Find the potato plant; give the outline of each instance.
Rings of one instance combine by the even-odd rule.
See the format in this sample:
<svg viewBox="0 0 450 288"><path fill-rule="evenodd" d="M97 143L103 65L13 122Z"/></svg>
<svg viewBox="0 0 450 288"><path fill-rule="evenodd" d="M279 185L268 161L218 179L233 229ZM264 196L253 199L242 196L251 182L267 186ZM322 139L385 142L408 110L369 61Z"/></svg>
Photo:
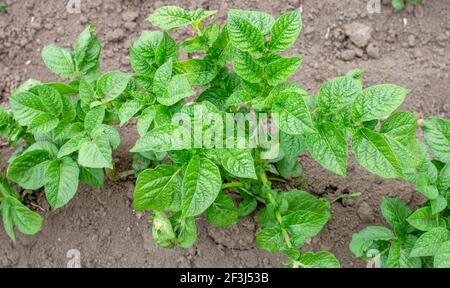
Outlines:
<svg viewBox="0 0 450 288"><path fill-rule="evenodd" d="M256 236L257 246L269 252L287 254L289 267L340 267L338 259L328 251L309 252L300 249L325 226L330 218L330 203L301 190L301 184L290 184L294 189L283 188L289 179L301 177L302 170L297 157L307 152L323 167L340 176L346 176L350 148L358 163L368 171L384 178L401 178L413 183L429 201L414 213L398 199L383 199L382 212L394 231L384 227L370 227L354 235L349 249L358 257L370 258L375 248L384 267L431 266L448 267L448 248L449 132L449 121L431 117L425 121L424 130L427 146L420 143L415 135L419 122L412 112L395 112L410 91L390 83L363 88L362 71L356 69L324 83L314 96L289 79L304 60L299 56L285 56L300 34L302 26L300 10L293 10L275 18L263 12L230 9L226 23L213 22L215 11L196 10L192 12L172 5L156 9L148 20L161 31L143 31L130 48L130 59L134 74L112 71L101 75L98 61L101 48L91 25L78 37L74 52L51 44L43 49L42 56L48 68L69 83L43 83L30 81L16 89L10 98L11 110L0 110L0 132L16 150L9 162L7 178L27 190L43 189L52 208L58 208L68 203L76 192L79 181L98 187L102 185L106 172L113 173L114 165L111 153L120 143L120 137L113 125L123 125L135 117L139 138L132 149L134 170L137 176L134 197L134 210L151 212L153 238L162 247L192 247L197 241L196 219L204 216L211 225L227 227L236 223L239 218L255 213L259 230ZM29 216L33 225L24 228L13 209L25 211L18 195L4 178L0 197L4 226L12 232L12 221L20 232L31 234L39 230L42 220L32 212L22 213L24 220ZM193 30L192 37L177 44L169 34L172 29L187 29ZM428 147L435 159L428 155Z"/></svg>

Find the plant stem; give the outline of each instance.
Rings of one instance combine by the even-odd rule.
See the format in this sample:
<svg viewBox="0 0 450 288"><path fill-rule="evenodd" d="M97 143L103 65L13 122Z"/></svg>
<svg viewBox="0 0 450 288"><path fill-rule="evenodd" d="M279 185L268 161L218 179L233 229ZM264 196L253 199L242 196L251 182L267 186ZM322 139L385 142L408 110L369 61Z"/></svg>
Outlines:
<svg viewBox="0 0 450 288"><path fill-rule="evenodd" d="M263 184L268 190L268 197L271 204L276 204L276 200L271 192L271 184L267 177L267 176L264 170L260 173L260 177ZM292 244L290 238L290 237L286 229L281 228L284 239L288 248L292 248ZM280 212L276 210L275 216L280 225L282 224L282 216Z"/></svg>
<svg viewBox="0 0 450 288"><path fill-rule="evenodd" d="M243 187L243 183L239 182L228 182L230 183L225 183L222 185L222 189L233 188L239 187Z"/></svg>

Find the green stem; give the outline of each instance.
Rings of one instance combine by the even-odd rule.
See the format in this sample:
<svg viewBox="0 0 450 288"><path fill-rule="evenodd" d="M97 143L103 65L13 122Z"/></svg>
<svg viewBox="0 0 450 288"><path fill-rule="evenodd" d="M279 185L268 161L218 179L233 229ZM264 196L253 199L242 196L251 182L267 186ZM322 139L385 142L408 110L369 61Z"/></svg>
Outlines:
<svg viewBox="0 0 450 288"><path fill-rule="evenodd" d="M225 183L222 185L222 189L233 188L240 188L244 186L243 183L239 182L228 182L230 183Z"/></svg>
<svg viewBox="0 0 450 288"><path fill-rule="evenodd" d="M263 184L267 189L268 187L268 194L269 202L272 204L276 204L276 201L273 195L270 191L271 191L271 184L267 177L267 176L264 170L260 173L260 177ZM292 248L292 245L289 234L288 234L287 230L282 228L282 234L288 248ZM282 216L280 212L276 210L276 218L280 225L282 224Z"/></svg>

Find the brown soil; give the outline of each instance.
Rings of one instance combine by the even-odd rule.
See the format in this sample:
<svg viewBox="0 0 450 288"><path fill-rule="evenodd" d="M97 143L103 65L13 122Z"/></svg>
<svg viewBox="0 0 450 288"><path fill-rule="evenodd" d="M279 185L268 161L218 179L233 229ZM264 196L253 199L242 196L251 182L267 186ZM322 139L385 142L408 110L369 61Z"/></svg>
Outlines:
<svg viewBox="0 0 450 288"><path fill-rule="evenodd" d="M318 1L309 0L257 1L208 1L204 0L186 1L176 0L170 2L192 9L200 6L206 9L218 9L220 19L225 20L227 8L262 10L277 15L291 9L303 7L304 28L300 39L290 53L304 55L304 64L292 80L301 84L313 94L324 80L344 73L350 69L360 67L364 70L366 86L384 82L396 83L412 90L402 108L423 115L437 115L449 119L450 92L450 0L422 1L422 5L415 7L410 6L402 12L393 12L388 5L383 5L381 13L369 15L366 8L367 0L340 0ZM77 195L66 207L52 212L41 195L36 195L34 201L42 208L45 219L43 230L34 237L19 235L17 244L14 248L0 228L0 267L65 267L68 261L66 254L69 249L80 249L82 267L280 267L285 258L256 249L254 238L256 227L252 217L243 218L237 226L225 230L212 227L199 219L199 242L194 248L186 250L168 250L157 247L151 239L150 224L145 215L132 212L133 179L117 183L108 182L102 190L81 186ZM102 54L102 70L119 69L125 71L130 70L127 48L143 29L153 29L144 19L156 8L168 4L162 1L125 0L119 1L81 0L81 14L67 14L65 6L68 1L45 0L5 0L9 12L0 16L0 100L5 107L12 88L28 78L45 81L58 80L45 67L40 58L40 51L44 44L53 43L68 47L88 23L97 23L99 37L104 46ZM347 247L353 233L370 224L383 224L379 209L380 198L384 196L400 196L414 207L423 201L409 186L400 181L383 180L365 172L351 159L347 178L337 177L324 170L307 155L301 158L304 169L305 190L331 200L344 193L362 192L363 196L344 205L338 202L332 205L332 219L320 235L314 238L306 248L330 250L339 258L344 267L364 267L365 263L352 257ZM136 138L133 125L121 129L123 144L115 155L120 170L129 170L131 155L128 151ZM371 33L353 34L359 26L356 22L371 27ZM171 34L178 40L187 36L188 31L182 30ZM0 153L4 156L10 152L3 149ZM363 46L358 48L352 41Z"/></svg>

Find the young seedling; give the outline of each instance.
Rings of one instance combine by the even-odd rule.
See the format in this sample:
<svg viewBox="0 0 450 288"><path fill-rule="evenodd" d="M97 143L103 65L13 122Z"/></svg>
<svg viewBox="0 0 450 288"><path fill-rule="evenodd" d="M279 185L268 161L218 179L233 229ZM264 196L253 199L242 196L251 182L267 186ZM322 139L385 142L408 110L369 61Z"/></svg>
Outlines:
<svg viewBox="0 0 450 288"><path fill-rule="evenodd" d="M401 10L405 8L406 2L411 3L409 4L416 5L418 2L418 0L392 0L392 7L396 10Z"/></svg>
<svg viewBox="0 0 450 288"><path fill-rule="evenodd" d="M7 13L8 11L7 5L5 3L1 2L0 3L0 13Z"/></svg>

